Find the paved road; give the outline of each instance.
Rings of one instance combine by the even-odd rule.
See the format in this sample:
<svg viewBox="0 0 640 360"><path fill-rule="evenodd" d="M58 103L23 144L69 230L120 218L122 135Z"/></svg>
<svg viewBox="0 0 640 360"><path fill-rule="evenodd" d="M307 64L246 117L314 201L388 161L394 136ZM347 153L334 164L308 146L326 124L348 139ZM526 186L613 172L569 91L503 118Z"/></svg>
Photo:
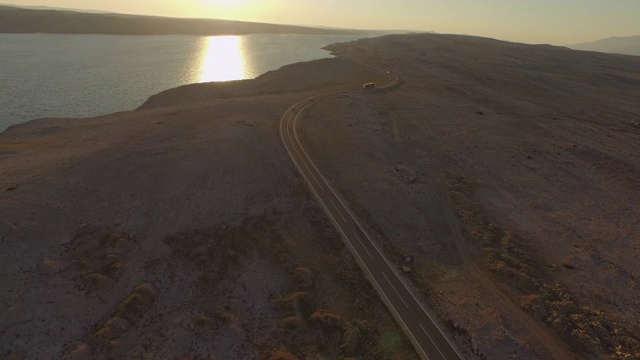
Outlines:
<svg viewBox="0 0 640 360"><path fill-rule="evenodd" d="M356 259L372 284L414 345L421 359L462 359L457 351L444 335L421 304L400 278L397 268L387 260L342 201L322 176L301 145L296 132L296 122L305 109L333 94L326 94L313 98L306 99L297 103L287 110L281 119L280 130L284 144L293 161L307 181L317 199L350 248ZM391 87L397 84L398 78L394 73L387 73L389 81L377 88ZM351 91L372 91L359 89Z"/></svg>

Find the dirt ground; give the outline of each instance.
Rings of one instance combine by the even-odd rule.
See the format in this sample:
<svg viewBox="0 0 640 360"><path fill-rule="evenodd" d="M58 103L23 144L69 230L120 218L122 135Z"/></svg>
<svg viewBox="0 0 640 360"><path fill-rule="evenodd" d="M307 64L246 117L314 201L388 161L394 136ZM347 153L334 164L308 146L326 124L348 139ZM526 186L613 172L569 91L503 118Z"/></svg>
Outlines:
<svg viewBox="0 0 640 360"><path fill-rule="evenodd" d="M12 128L0 135L0 170L2 174L0 200L0 359L112 359L135 358L174 359L308 359L339 358L416 359L413 349L364 277L339 237L306 188L280 141L277 125L284 108L320 89L333 89L367 80L378 75L349 61L324 61L290 66L252 81L188 86L156 95L139 110L90 119L42 119Z"/></svg>
<svg viewBox="0 0 640 360"><path fill-rule="evenodd" d="M640 297L639 286L640 140L640 59L458 36L404 34L331 46L338 58L291 65L249 81L184 86L155 95L138 110L89 119L41 119L6 130L0 140L0 359L66 358L71 359L149 358L193 359L418 359L298 174L280 142L277 125L286 108L301 99L384 79L386 69L398 74L402 83L393 89L343 93L315 103L299 126L301 136L313 159L357 213L391 259L410 253L417 258L408 279L468 359L640 358Z"/></svg>
<svg viewBox="0 0 640 360"><path fill-rule="evenodd" d="M467 339L478 358L608 358L617 359L640 358L640 219L640 106L640 58L573 51L560 47L523 45L471 37L436 35L415 35L366 40L331 47L335 54L397 73L403 83L395 90L343 94L312 108L301 126L311 155L351 205L366 220L391 258L410 253L416 256L414 284L426 302L438 311L442 322Z"/></svg>

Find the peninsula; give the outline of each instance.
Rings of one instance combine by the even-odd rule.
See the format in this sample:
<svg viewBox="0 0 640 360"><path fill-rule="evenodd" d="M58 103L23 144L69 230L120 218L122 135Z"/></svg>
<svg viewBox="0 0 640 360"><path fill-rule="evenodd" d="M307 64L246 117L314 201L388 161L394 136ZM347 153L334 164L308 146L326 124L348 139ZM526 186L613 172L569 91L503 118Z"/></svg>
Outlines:
<svg viewBox="0 0 640 360"><path fill-rule="evenodd" d="M86 119L40 119L8 128L0 137L0 356L13 359L41 358L96 359L150 357L197 359L300 359L311 358L419 359L419 353L373 286L291 160L280 133L283 115L299 111L297 134L304 150L330 185L458 351L466 359L534 358L538 359L631 358L639 356L640 252L637 235L640 231L640 123L640 57L570 50L546 45L526 45L468 36L414 34L385 36L329 46L336 57L290 65L251 80L188 85L156 94L137 110ZM382 84L393 78L392 87L361 89L364 83ZM415 260L402 267L406 254Z"/></svg>

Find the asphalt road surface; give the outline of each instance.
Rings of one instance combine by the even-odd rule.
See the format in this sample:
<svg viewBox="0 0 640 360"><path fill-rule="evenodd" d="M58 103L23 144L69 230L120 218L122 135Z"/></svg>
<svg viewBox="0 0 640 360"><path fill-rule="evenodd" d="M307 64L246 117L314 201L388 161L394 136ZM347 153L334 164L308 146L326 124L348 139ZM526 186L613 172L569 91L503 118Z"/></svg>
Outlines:
<svg viewBox="0 0 640 360"><path fill-rule="evenodd" d="M328 216L341 234L368 278L409 338L421 358L434 360L445 359L462 359L454 346L446 337L419 301L400 278L397 267L390 263L367 234L354 216L323 177L301 145L296 132L296 123L306 108L335 94L325 94L303 100L290 107L281 119L280 132L285 146L291 158L308 183L313 193ZM390 81L377 87L378 90L395 86L398 82L398 78L395 74L387 72ZM350 91L376 91L371 89L358 89Z"/></svg>

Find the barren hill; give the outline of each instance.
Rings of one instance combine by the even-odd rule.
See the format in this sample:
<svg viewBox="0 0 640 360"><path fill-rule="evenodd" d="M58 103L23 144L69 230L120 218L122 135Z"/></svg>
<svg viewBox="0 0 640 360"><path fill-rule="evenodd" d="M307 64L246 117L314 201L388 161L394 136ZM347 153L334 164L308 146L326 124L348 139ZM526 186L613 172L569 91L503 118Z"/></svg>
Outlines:
<svg viewBox="0 0 640 360"><path fill-rule="evenodd" d="M312 157L378 234L392 257L413 253L420 260L414 282L427 293L428 303L439 305L461 332L468 332L477 351L490 359L504 358L507 352L523 358L569 358L553 338L560 339L575 353L588 359L640 357L640 271L640 220L640 123L640 58L569 50L561 47L524 45L472 37L437 35L392 36L330 47L342 58L359 59L379 68L390 69L405 82L395 91L383 94L363 93L314 106L302 127ZM536 342L538 349L528 355L521 349Z"/></svg>
<svg viewBox="0 0 640 360"><path fill-rule="evenodd" d="M597 51L611 53L624 54L640 56L640 36L630 36L628 37L616 37L601 39L596 41L571 45L570 47L574 49L581 50Z"/></svg>
<svg viewBox="0 0 640 360"><path fill-rule="evenodd" d="M632 358L640 353L639 331L640 311L638 260L640 149L639 58L573 51L565 48L516 44L480 38L429 34L390 36L331 46L337 58L290 65L254 80L184 86L152 96L139 110L88 119L43 119L10 128L0 135L0 258L0 355L15 358L129 358L141 356L176 358L263 359L345 358L398 359L417 358L297 173L280 142L277 123L284 110L300 99L337 90L336 96L314 103L300 124L300 134L313 159L377 239L391 261L406 253L417 259L407 279L468 359L523 358ZM344 93L340 90L383 79L388 69L399 76L402 84L391 90Z"/></svg>
<svg viewBox="0 0 640 360"><path fill-rule="evenodd" d="M0 33L47 33L70 34L105 34L128 35L161 35L170 34L193 35L220 35L229 34L238 35L258 33L297 34L355 34L360 32L347 30L324 29L307 27L209 19L187 19L147 16L104 13L91 13L63 10L28 9L6 6L0 6Z"/></svg>

